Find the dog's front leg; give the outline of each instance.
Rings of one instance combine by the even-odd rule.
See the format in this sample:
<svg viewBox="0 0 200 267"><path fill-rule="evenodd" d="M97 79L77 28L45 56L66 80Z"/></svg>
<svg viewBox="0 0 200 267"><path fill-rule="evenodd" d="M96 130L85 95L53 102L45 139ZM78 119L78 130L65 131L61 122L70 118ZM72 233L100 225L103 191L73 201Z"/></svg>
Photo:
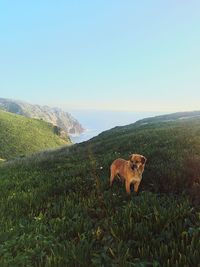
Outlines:
<svg viewBox="0 0 200 267"><path fill-rule="evenodd" d="M140 181L139 181L135 183L134 184L134 192L137 193L138 192L139 184L140 186Z"/></svg>

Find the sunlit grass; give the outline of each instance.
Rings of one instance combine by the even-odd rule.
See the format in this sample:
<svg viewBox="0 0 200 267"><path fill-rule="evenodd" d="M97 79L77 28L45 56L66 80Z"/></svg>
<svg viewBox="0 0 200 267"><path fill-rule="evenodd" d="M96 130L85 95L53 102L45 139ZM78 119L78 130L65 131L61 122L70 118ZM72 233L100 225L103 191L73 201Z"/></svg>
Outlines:
<svg viewBox="0 0 200 267"><path fill-rule="evenodd" d="M21 156L22 157L29 155L35 152L41 151L47 149L58 147L69 144L71 140L63 140L56 134L54 126L41 120L33 119L18 115L6 112L0 110L0 158L9 159Z"/></svg>

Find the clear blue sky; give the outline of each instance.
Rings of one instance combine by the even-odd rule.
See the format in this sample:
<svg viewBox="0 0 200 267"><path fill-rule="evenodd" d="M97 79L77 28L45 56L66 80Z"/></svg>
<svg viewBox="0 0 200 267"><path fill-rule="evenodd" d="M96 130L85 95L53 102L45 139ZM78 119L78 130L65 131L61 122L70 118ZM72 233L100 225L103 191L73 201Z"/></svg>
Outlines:
<svg viewBox="0 0 200 267"><path fill-rule="evenodd" d="M1 0L0 5L0 97L15 98L34 103L65 107L71 109L81 109L88 108L122 110L153 111L171 111L200 109L200 1L189 0L143 0L139 1L129 0L83 0L64 1L39 0L29 1Z"/></svg>

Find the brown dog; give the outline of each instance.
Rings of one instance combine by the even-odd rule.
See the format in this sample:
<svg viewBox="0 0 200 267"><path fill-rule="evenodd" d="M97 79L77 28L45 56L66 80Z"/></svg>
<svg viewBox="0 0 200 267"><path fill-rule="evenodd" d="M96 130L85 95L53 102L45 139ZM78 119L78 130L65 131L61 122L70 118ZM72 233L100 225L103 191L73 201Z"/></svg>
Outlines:
<svg viewBox="0 0 200 267"><path fill-rule="evenodd" d="M115 160L111 165L110 169L111 171L110 182L110 186L112 186L115 177L117 176L123 181L125 181L126 191L129 195L130 193L130 185L134 183L134 191L137 192L141 181L142 179L142 175L144 170L145 164L147 159L143 156L138 154L132 154L129 160L125 160L120 158Z"/></svg>

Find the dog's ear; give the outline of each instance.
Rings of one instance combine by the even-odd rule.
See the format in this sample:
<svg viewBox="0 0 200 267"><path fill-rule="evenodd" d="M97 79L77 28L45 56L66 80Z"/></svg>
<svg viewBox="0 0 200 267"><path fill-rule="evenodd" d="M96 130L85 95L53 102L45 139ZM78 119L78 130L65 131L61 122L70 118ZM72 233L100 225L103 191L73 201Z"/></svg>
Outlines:
<svg viewBox="0 0 200 267"><path fill-rule="evenodd" d="M132 153L129 157L129 160L132 161L133 161L133 155Z"/></svg>
<svg viewBox="0 0 200 267"><path fill-rule="evenodd" d="M143 164L145 164L147 160L143 155L141 158L142 165Z"/></svg>

